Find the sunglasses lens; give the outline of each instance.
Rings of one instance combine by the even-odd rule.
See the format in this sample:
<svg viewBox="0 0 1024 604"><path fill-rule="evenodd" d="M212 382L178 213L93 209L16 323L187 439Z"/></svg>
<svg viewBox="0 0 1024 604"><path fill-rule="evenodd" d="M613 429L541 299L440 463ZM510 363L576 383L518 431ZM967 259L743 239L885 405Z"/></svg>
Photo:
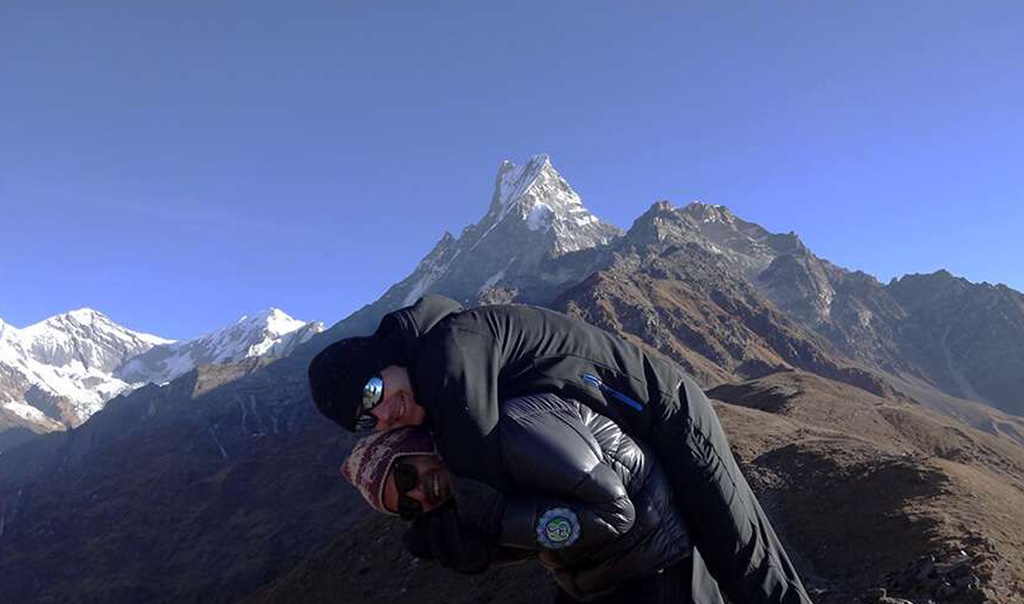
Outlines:
<svg viewBox="0 0 1024 604"><path fill-rule="evenodd" d="M361 403L356 420L355 427L356 432L367 432L375 429L378 421L376 417L368 412L381 403L383 396L383 381L379 375L371 378L367 381L363 388Z"/></svg>
<svg viewBox="0 0 1024 604"><path fill-rule="evenodd" d="M395 482L400 494L403 494L415 488L418 481L418 472L415 467L404 463L400 463L395 466Z"/></svg>
<svg viewBox="0 0 1024 604"><path fill-rule="evenodd" d="M384 388L383 382L380 376L374 376L367 381L363 388L362 401L362 410L368 411L376 406L382 401Z"/></svg>

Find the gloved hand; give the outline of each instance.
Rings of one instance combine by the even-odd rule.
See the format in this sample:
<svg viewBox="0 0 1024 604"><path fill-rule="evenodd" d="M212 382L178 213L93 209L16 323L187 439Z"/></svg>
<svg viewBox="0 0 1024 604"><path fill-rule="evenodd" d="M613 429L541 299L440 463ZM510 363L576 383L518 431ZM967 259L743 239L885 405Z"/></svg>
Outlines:
<svg viewBox="0 0 1024 604"><path fill-rule="evenodd" d="M432 554L428 537L427 526L430 516L419 516L414 519L403 535L403 544L408 552L419 559L432 561L434 558Z"/></svg>
<svg viewBox="0 0 1024 604"><path fill-rule="evenodd" d="M494 540L470 528L460 525L455 508L450 505L445 505L435 511L417 518L402 539L410 553L420 558L435 560L443 567L465 574L476 574L484 571L489 567L495 546Z"/></svg>
<svg viewBox="0 0 1024 604"><path fill-rule="evenodd" d="M452 491L459 520L462 524L492 538L497 537L501 532L505 501L504 494L487 484L476 480L450 475L451 479Z"/></svg>

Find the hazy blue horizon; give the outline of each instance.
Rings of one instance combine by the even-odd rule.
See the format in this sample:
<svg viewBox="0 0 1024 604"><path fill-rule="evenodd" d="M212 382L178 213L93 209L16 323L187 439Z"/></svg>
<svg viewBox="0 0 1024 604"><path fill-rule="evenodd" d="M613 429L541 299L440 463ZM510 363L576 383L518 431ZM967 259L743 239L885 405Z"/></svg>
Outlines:
<svg viewBox="0 0 1024 604"><path fill-rule="evenodd" d="M373 300L410 272L446 230L455 235L485 214L498 164L545 152L595 215L625 229L655 201L718 203L774 232L794 231L822 258L881 279L944 269L975 282L1001 283L1024 291L1022 227L1024 220L1024 81L1024 5L1014 2L954 5L929 2L723 6L709 3L650 3L644 7L524 1L508 7L465 2L361 6L315 1L286 9L269 2L181 3L157 7L110 1L38 3L12 0L0 22L0 316L18 328L78 307L94 307L129 328L177 339L193 338L272 305L300 319L334 322Z"/></svg>

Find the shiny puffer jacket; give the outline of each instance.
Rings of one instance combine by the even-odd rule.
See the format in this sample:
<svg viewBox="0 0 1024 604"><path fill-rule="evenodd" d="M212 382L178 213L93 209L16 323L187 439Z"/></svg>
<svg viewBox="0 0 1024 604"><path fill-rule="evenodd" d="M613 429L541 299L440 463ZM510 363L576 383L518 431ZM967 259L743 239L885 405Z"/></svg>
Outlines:
<svg viewBox="0 0 1024 604"><path fill-rule="evenodd" d="M557 581L570 594L583 598L671 564L691 555L692 548L685 525L672 498L672 489L648 448L629 437L618 425L584 405L548 393L512 399L505 403L496 430L507 480L514 495L506 498L499 543L502 547L535 550L541 563L553 572Z"/></svg>

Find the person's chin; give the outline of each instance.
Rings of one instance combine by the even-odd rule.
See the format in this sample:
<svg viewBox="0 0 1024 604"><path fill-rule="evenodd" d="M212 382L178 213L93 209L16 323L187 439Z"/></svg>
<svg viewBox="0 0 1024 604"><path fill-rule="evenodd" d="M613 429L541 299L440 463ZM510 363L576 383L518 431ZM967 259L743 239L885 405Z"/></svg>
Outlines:
<svg viewBox="0 0 1024 604"><path fill-rule="evenodd" d="M413 403L408 403L409 407L406 413L407 420L409 425L419 425L423 423L425 419L425 410L421 407Z"/></svg>

